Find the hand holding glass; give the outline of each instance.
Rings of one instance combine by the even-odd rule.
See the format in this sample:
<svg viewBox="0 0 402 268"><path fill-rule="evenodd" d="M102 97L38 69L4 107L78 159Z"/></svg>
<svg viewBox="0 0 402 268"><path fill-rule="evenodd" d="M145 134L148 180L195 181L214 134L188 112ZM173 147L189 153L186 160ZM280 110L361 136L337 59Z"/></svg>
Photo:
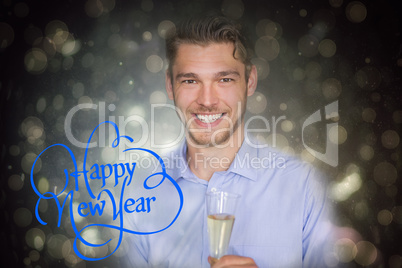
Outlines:
<svg viewBox="0 0 402 268"><path fill-rule="evenodd" d="M234 222L235 216L235 211L238 199L241 196L236 194L227 192L208 192L206 195L207 208L207 212L208 218L207 218L209 241L210 256L213 258L213 262L217 260L227 253L227 251Z"/></svg>

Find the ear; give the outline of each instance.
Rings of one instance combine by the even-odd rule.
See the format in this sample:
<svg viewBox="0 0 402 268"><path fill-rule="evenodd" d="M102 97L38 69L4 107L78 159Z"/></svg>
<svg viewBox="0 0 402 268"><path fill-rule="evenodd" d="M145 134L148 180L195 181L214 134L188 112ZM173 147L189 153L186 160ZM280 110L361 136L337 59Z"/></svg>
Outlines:
<svg viewBox="0 0 402 268"><path fill-rule="evenodd" d="M252 65L248 80L247 89L247 96L249 96L253 95L257 87L257 83L258 79L257 70L255 65Z"/></svg>
<svg viewBox="0 0 402 268"><path fill-rule="evenodd" d="M166 71L165 80L165 86L167 93L168 96L170 100L172 100L174 99L173 88L173 81L171 79L171 75L169 71L169 70Z"/></svg>

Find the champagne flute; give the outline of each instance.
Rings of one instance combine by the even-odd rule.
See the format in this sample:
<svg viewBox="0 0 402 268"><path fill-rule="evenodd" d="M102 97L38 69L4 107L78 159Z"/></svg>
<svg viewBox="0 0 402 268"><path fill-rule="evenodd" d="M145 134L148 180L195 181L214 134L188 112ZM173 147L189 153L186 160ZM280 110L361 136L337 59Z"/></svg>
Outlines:
<svg viewBox="0 0 402 268"><path fill-rule="evenodd" d="M236 205L240 195L233 193L218 191L213 192L209 192L206 194L207 210L207 222L209 242L209 247L210 255L212 258L212 264L219 260L223 255L227 254L227 251L234 222Z"/></svg>

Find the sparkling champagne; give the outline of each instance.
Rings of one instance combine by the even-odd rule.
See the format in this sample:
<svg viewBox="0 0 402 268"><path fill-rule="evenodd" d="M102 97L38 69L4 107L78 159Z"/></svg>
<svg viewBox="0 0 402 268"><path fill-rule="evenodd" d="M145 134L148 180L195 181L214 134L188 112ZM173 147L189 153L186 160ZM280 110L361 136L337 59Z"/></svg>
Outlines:
<svg viewBox="0 0 402 268"><path fill-rule="evenodd" d="M222 257L222 256L226 254L234 222L235 217L233 215L223 214L215 214L213 215L208 215L207 221L208 227L209 239L210 253L211 257L218 259Z"/></svg>

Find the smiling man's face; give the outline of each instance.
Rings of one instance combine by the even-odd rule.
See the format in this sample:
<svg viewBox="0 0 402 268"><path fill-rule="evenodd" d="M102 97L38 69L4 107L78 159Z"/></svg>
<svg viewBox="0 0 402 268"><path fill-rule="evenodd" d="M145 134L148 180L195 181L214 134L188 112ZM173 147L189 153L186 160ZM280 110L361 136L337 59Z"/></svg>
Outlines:
<svg viewBox="0 0 402 268"><path fill-rule="evenodd" d="M247 82L246 79L246 72L244 63L233 57L234 45L230 43L212 43L204 46L192 44L181 44L178 48L175 60L171 68L171 74L166 75L166 87L169 98L174 100L176 106L179 110L179 115L186 127L189 140L193 145L212 146L227 144L231 137L238 137L242 131L243 121L246 105L246 98L255 92L257 74L254 66L251 71Z"/></svg>

